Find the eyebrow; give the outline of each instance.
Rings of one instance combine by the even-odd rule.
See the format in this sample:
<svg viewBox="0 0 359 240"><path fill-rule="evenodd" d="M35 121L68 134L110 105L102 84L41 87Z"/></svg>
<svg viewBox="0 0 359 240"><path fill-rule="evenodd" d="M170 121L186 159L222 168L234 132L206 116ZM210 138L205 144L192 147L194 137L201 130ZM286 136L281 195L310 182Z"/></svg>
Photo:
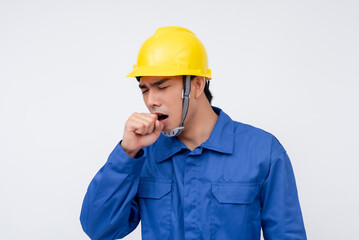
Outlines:
<svg viewBox="0 0 359 240"><path fill-rule="evenodd" d="M171 79L166 78L164 79L162 79L158 81L157 81L149 84L152 86L156 86L160 85L165 82ZM141 89L146 88L148 87L144 84L139 84L139 88Z"/></svg>

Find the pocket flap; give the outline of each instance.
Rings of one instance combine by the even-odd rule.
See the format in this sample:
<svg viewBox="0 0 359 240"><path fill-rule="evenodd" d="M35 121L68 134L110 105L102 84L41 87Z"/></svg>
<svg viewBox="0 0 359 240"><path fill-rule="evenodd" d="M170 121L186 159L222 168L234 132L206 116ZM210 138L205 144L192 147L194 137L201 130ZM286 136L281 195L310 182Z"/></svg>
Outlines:
<svg viewBox="0 0 359 240"><path fill-rule="evenodd" d="M140 181L138 191L138 197L147 198L160 199L171 191L171 185L172 185L170 180L166 181Z"/></svg>
<svg viewBox="0 0 359 240"><path fill-rule="evenodd" d="M259 185L250 183L251 184L241 183L213 183L212 186L212 192L215 197L220 203L241 204L251 204L254 200L257 194L259 187Z"/></svg>

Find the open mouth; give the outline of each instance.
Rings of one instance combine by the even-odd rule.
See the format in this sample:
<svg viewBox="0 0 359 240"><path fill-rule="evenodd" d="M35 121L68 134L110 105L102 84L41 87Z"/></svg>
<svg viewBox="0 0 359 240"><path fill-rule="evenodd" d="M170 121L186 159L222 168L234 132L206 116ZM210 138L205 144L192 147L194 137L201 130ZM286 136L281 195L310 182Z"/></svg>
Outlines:
<svg viewBox="0 0 359 240"><path fill-rule="evenodd" d="M165 119L168 118L168 115L162 114L157 114L158 116L158 120L160 121Z"/></svg>

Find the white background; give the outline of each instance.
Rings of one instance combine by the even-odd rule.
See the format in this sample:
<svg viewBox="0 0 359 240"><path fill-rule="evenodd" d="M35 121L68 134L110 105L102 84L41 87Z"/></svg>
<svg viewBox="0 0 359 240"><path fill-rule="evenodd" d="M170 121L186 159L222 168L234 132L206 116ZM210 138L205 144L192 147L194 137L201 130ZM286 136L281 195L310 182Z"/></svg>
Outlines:
<svg viewBox="0 0 359 240"><path fill-rule="evenodd" d="M131 70L142 42L160 26L177 25L189 28L201 39L207 49L213 76L211 87L214 96L213 105L223 108L233 119L259 127L274 134L286 148L294 168L308 239L356 239L359 234L358 222L359 182L357 177L359 140L358 113L359 93L359 1L336 0L269 1L124 1L92 0L32 1L0 0L0 208L0 240L22 239L35 240L88 239L81 229L79 218L82 201L89 183L95 174L105 162L109 154L121 138L125 120L134 111L146 111L136 80L124 77ZM140 239L139 228L125 239Z"/></svg>

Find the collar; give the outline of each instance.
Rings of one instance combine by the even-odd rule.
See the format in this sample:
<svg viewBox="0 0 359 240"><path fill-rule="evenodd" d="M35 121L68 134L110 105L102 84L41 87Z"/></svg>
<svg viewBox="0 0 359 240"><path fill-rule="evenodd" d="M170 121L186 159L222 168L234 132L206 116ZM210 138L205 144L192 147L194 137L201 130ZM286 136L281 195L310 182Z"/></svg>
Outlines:
<svg viewBox="0 0 359 240"><path fill-rule="evenodd" d="M215 112L219 115L216 123L212 131L210 136L205 142L200 145L204 148L205 148L222 153L229 154L233 152L234 127L234 123L232 119L224 112L219 108L215 107L212 107Z"/></svg>
<svg viewBox="0 0 359 240"><path fill-rule="evenodd" d="M231 154L233 151L234 127L234 123L232 119L224 112L219 108L211 106L212 108L218 116L217 121L209 137L205 142L201 144L201 147L214 151L226 154ZM155 158L156 162L161 162L171 157L179 152L183 149L189 149L182 142L175 137L166 137L161 134L155 145L156 145L155 154Z"/></svg>

